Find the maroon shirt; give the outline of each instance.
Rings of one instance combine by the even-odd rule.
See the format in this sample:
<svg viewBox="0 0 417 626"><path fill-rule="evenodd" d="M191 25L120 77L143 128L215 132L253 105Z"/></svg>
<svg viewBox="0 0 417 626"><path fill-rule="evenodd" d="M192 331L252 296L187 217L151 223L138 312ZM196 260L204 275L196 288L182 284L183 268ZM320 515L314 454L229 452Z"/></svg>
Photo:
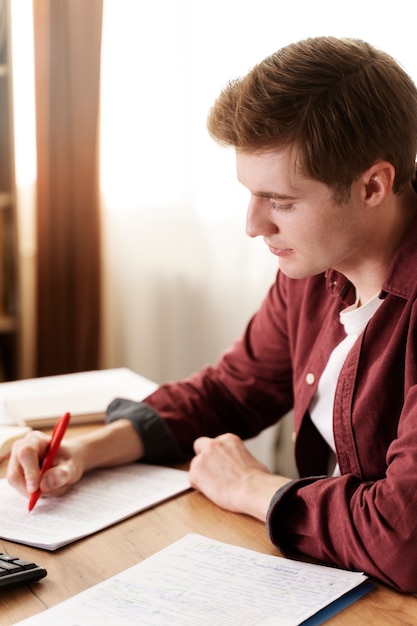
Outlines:
<svg viewBox="0 0 417 626"><path fill-rule="evenodd" d="M271 503L267 519L267 528L272 541L286 552L299 553L349 569L362 570L401 591L417 592L417 217L393 259L380 296L383 302L350 352L339 376L334 405L334 438L341 477L326 477L329 448L310 420L308 408L322 373L332 351L345 336L338 313L354 301L354 290L343 276L333 271L303 280L290 279L280 272L260 309L251 320L244 334L221 358L215 367L209 367L181 382L163 385L141 405L135 404L131 417L145 441L151 460L164 461L177 445L185 455L192 454L192 442L200 435L216 436L225 432L233 432L244 438L252 437L294 408L296 437L295 454L301 478L278 491ZM110 419L122 416L117 404L109 409ZM158 454L155 438L156 430L162 443Z"/></svg>

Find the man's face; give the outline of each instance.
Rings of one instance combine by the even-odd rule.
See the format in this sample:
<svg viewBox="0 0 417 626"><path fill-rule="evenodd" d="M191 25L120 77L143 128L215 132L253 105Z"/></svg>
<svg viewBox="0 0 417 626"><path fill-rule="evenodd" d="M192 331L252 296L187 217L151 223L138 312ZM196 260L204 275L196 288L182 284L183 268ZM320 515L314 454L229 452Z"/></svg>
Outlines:
<svg viewBox="0 0 417 626"><path fill-rule="evenodd" d="M294 151L287 148L255 154L236 152L237 178L250 192L251 196L247 212L246 231L250 237L262 236L270 251L279 258L279 267L288 277L303 278L320 273L333 267L348 276L366 254L366 246L370 227L361 200L359 184L352 184L351 197L344 205L335 202L330 188L325 184L307 177L299 171Z"/></svg>

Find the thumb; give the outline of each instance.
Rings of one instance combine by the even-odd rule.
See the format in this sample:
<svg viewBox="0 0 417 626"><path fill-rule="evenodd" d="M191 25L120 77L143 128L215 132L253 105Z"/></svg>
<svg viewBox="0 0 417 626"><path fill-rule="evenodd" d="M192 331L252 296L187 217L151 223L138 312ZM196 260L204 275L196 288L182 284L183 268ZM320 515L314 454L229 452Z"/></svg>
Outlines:
<svg viewBox="0 0 417 626"><path fill-rule="evenodd" d="M49 493L65 486L69 483L70 478L69 471L61 465L50 469L46 472L42 478L40 486L42 492Z"/></svg>

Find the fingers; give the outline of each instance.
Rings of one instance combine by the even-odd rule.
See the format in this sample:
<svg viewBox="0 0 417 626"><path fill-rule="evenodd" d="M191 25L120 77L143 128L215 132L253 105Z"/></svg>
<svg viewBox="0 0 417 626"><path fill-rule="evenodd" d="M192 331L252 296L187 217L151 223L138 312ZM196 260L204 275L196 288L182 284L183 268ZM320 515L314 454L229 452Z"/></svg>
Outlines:
<svg viewBox="0 0 417 626"><path fill-rule="evenodd" d="M195 440L193 445L195 454L200 454L205 451L210 449L211 447L222 446L226 446L230 447L238 445L242 445L242 440L236 435L232 433L226 433L213 438L205 436L200 437Z"/></svg>
<svg viewBox="0 0 417 626"><path fill-rule="evenodd" d="M40 460L43 458L51 438L37 431L33 431L24 438L16 442L13 446L8 465L7 478L10 484L20 492L26 495L35 492L39 485L40 473Z"/></svg>
<svg viewBox="0 0 417 626"><path fill-rule="evenodd" d="M195 454L199 454L205 449L206 449L209 444L210 441L213 441L213 439L208 437L198 437L194 442L193 446Z"/></svg>
<svg viewBox="0 0 417 626"><path fill-rule="evenodd" d="M46 453L51 438L38 431L34 431L14 444L8 466L7 478L10 485L24 495L28 496L39 488L46 495L59 495L65 491L71 482L72 470L72 461L66 458L65 449L61 450L56 459L57 464L41 475L40 464Z"/></svg>

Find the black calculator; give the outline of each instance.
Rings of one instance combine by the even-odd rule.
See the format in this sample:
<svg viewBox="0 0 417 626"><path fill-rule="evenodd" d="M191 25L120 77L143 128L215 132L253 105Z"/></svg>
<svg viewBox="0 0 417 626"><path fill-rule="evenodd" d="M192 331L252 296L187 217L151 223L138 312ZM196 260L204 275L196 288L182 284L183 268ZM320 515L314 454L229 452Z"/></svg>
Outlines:
<svg viewBox="0 0 417 626"><path fill-rule="evenodd" d="M21 559L12 555L0 552L0 590L9 587L22 583L29 583L38 581L47 575L46 569L33 562Z"/></svg>

